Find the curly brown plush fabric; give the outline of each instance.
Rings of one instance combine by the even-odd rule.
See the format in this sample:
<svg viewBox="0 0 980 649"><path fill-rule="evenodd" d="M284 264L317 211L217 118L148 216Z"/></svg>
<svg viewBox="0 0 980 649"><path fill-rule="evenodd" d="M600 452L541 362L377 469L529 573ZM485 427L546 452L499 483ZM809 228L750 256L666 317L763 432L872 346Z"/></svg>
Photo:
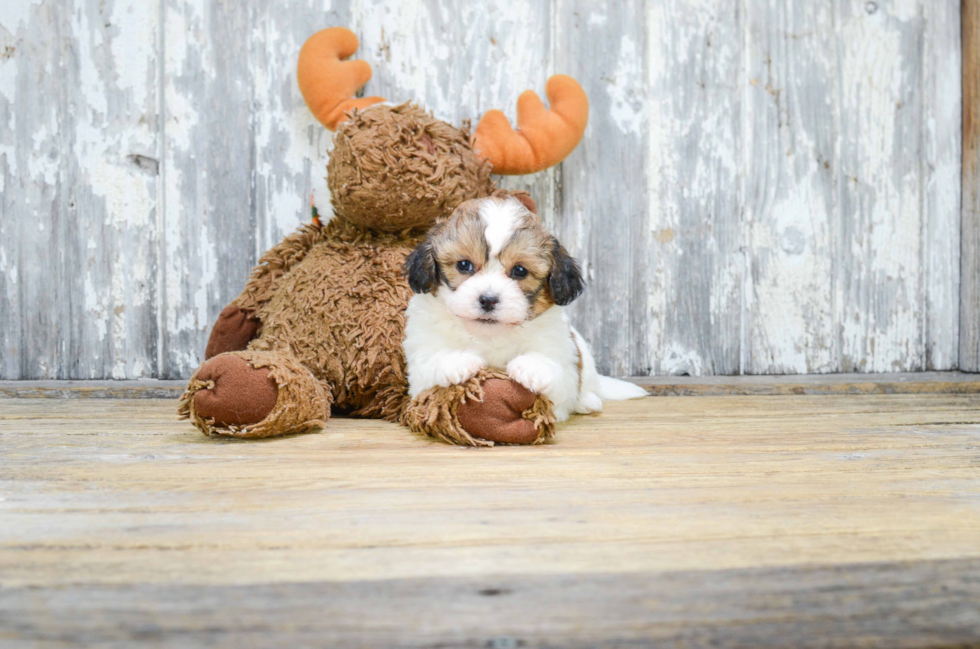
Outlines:
<svg viewBox="0 0 980 649"><path fill-rule="evenodd" d="M407 398L407 373L402 348L406 305L412 294L400 271L405 258L418 242L416 237L366 232L340 221L334 221L324 227L324 239L306 253L304 260L280 280L276 294L255 312L263 323L262 334L249 347L253 350L291 349L296 358L331 392L334 402L356 416L377 417L398 421Z"/></svg>
<svg viewBox="0 0 980 649"><path fill-rule="evenodd" d="M373 109L355 112L337 131L328 166L328 183L338 218L372 229L389 232L410 228L426 228L467 199L490 195L494 190L489 163L477 156L470 145L468 129L457 129L432 117L415 105L406 103L386 110Z"/></svg>

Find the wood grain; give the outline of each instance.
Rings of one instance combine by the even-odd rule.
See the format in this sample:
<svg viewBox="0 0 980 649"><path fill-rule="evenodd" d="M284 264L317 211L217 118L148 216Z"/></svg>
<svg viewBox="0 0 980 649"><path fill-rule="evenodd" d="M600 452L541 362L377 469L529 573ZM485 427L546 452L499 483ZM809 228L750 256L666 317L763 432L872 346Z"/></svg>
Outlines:
<svg viewBox="0 0 980 649"><path fill-rule="evenodd" d="M977 577L980 566L980 493L975 451L980 429L980 402L975 395L906 395L660 398L609 404L601 416L575 418L561 428L555 445L470 450L429 442L386 422L334 419L322 433L256 442L209 439L173 417L173 401L0 399L0 632L4 642L126 644L139 636L149 643L224 646L240 641L244 632L303 644L319 632L333 644L389 644L394 633L404 646L461 645L522 640L527 646L680 643L737 646L937 646L980 642Z"/></svg>
<svg viewBox="0 0 980 649"><path fill-rule="evenodd" d="M632 381L644 387L654 396L809 395L850 394L955 394L980 393L980 375L960 372L914 372L916 373L838 374L727 376L691 377L679 376L657 377L633 377ZM151 380L112 381L0 381L0 398L93 399L178 399L187 385L183 380Z"/></svg>
<svg viewBox="0 0 980 649"><path fill-rule="evenodd" d="M835 115L839 102L834 9L831 3L796 2L748 3L745 51L748 81L743 88L744 119L743 166L746 170L742 195L746 223L750 296L745 307L746 347L743 351L743 371L749 374L831 372L840 369L840 349L835 298L836 270L833 263L839 214L835 173L837 169Z"/></svg>
<svg viewBox="0 0 980 649"><path fill-rule="evenodd" d="M912 394L980 394L980 375L955 372L915 372L908 373L846 374L820 374L773 376L768 375L691 377L649 377L631 379L656 396L804 395Z"/></svg>
<svg viewBox="0 0 980 649"><path fill-rule="evenodd" d="M841 370L848 372L912 371L925 369L922 299L924 292L921 269L924 254L922 236L922 158L923 102L920 86L923 45L922 4L911 2L856 3L842 0L837 9L840 22L840 161L837 171L841 218L836 262L841 270L838 321L841 339Z"/></svg>
<svg viewBox="0 0 980 649"><path fill-rule="evenodd" d="M980 5L973 0L962 0L962 78L963 108L962 189L961 252L961 284L959 310L959 367L967 371L980 372Z"/></svg>
<svg viewBox="0 0 980 649"><path fill-rule="evenodd" d="M924 368L934 370L959 367L960 319L957 315L960 297L960 222L956 215L960 212L961 195L962 123L962 85L960 31L960 3L955 0L923 2L924 30L923 36L922 93L924 105L922 146L923 192L923 284L925 292L922 308L924 316L925 348ZM969 282L979 273L962 275Z"/></svg>
<svg viewBox="0 0 980 649"><path fill-rule="evenodd" d="M189 376L201 361L208 333L220 310L241 292L246 277L257 259L256 220L253 208L254 135L250 108L253 85L249 63L250 22L247 4L205 0L183 0L165 5L164 100L165 119L163 129L165 155L162 272L164 311L161 321L161 378Z"/></svg>
<svg viewBox="0 0 980 649"><path fill-rule="evenodd" d="M155 646L179 643L181 647L297 646L508 647L678 646L823 648L878 647L893 649L920 647L974 647L980 639L980 560L970 559L900 563L884 562L833 568L800 567L722 571L674 571L662 573L565 575L513 575L369 581L205 586L157 585L69 585L55 589L7 588L0 591L0 627L13 630L6 637L15 646Z"/></svg>
<svg viewBox="0 0 980 649"><path fill-rule="evenodd" d="M636 249L645 250L646 177L647 107L644 6L639 3L599 3L571 1L556 4L556 70L581 80L590 101L590 119L582 144L561 166L562 190L560 214L556 226L558 237L580 263L589 289L571 308L574 324L593 347L602 371L619 375L648 374L645 355L641 357L642 369L633 371L634 357L646 343L644 328L632 331L632 307L643 310L644 292L634 289L633 278L647 275L648 255L633 255Z"/></svg>
<svg viewBox="0 0 980 649"><path fill-rule="evenodd" d="M591 288L572 310L573 320L594 346L600 369L616 375L703 375L980 369L980 261L975 194L960 202L960 182L972 193L976 182L971 115L960 116L961 79L970 93L975 64L960 65L960 8L955 0L811 3L800 0L659 0L647 3L590 3L577 0L463 3L441 0L298 0L237 3L218 0L10 0L0 21L0 379L126 379L186 377L200 363L210 325L221 308L239 292L256 256L308 218L309 193L321 189L330 136L305 109L294 80L295 58L304 39L317 28L349 24L361 37L360 56L375 68L366 92L420 103L456 125L499 107L513 120L517 95L560 71L577 76L593 100L590 124L582 146L559 168L502 183L535 194L545 221L584 262Z"/></svg>
<svg viewBox="0 0 980 649"><path fill-rule="evenodd" d="M744 27L742 14L732 2L714 0L706 2L671 1L652 5L647 24L653 101L650 106L651 134L648 184L650 195L645 224L651 245L636 253L659 261L657 271L637 283L648 292L647 329L633 334L649 341L651 374L739 374L743 343L744 283L744 227L739 195L739 154L741 143L741 84L745 81L740 53Z"/></svg>
<svg viewBox="0 0 980 649"><path fill-rule="evenodd" d="M157 373L156 209L159 192L158 92L157 68L159 3L137 1L62 0L44 3L20 2L0 19L0 160L0 276L4 287L0 299L0 374L4 378L122 378L149 376Z"/></svg>
<svg viewBox="0 0 980 649"><path fill-rule="evenodd" d="M85 399L89 398L100 399L178 399L186 387L186 382L182 380L148 380L105 381L107 380L85 381L56 380L52 381L0 381L0 399L5 398Z"/></svg>

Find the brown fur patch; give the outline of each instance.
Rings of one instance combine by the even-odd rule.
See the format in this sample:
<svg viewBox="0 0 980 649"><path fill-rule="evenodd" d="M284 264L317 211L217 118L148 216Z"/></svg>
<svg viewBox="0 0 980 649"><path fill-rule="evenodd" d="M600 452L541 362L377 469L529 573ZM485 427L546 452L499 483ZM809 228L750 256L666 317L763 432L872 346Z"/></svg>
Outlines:
<svg viewBox="0 0 980 649"><path fill-rule="evenodd" d="M528 299L530 306L530 317L534 318L542 314L554 305L548 286L548 279L553 263L551 252L551 236L536 219L527 219L513 234L497 257L508 273L517 265L523 266L528 272L527 277L516 281Z"/></svg>
<svg viewBox="0 0 980 649"><path fill-rule="evenodd" d="M489 250L485 237L485 226L478 212L478 201L466 201L454 213L450 220L436 229L430 237L433 252L442 277L450 287L454 290L473 274L480 271L489 259ZM457 263L464 260L472 262L474 270L470 273L462 273L456 268Z"/></svg>

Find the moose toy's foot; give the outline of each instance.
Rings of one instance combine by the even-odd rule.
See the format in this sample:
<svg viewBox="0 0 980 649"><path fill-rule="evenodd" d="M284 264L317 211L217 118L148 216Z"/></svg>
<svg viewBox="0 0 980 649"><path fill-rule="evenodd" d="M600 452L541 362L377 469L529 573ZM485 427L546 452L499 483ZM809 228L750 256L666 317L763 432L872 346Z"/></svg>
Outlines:
<svg viewBox="0 0 980 649"><path fill-rule="evenodd" d="M554 437L555 421L551 402L543 396L534 394L502 373L491 370L483 370L466 383L445 388L436 387L417 395L406 411L405 422L411 429L450 443L475 446L490 446L495 443L512 444L540 444Z"/></svg>
<svg viewBox="0 0 980 649"><path fill-rule="evenodd" d="M197 380L205 385L193 395L194 411L203 418L213 420L215 425L221 427L250 425L260 422L272 412L278 400L279 389L272 377L268 367L254 368L242 357L230 354L222 354L205 362L197 371Z"/></svg>
<svg viewBox="0 0 980 649"><path fill-rule="evenodd" d="M269 437L312 430L323 426L329 416L332 394L317 379L288 352L248 350L221 354L205 362L191 379L181 399L178 412L181 417L190 419L204 434L254 438Z"/></svg>
<svg viewBox="0 0 980 649"><path fill-rule="evenodd" d="M457 414L459 423L468 433L474 437L499 443L520 444L531 444L538 438L538 432L533 421L522 416L535 405L536 395L520 384L508 379L490 378L482 384L483 396L482 402L470 399L458 405Z"/></svg>

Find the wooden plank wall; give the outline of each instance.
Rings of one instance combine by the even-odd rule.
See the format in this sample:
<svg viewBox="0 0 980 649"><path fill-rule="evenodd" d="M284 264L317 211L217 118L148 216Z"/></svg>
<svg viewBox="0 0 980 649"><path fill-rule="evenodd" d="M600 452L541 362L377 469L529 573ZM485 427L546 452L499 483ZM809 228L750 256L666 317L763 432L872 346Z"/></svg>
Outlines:
<svg viewBox="0 0 980 649"><path fill-rule="evenodd" d="M365 91L395 100L416 100L453 123L477 119L487 108L502 108L513 120L515 99L526 87L541 91L549 74L566 71L580 80L593 102L589 128L581 147L559 168L504 183L533 192L545 218L587 271L591 289L573 308L574 321L593 344L602 370L630 375L916 371L960 366L961 9L955 0L739 0L660 0L601 3L573 0L454 2L447 0L6 0L0 23L0 378L184 378L199 364L212 320L240 290L258 255L307 218L308 195L322 173L331 136L310 117L295 86L294 63L303 40L317 28L345 24L357 32L375 75Z"/></svg>

